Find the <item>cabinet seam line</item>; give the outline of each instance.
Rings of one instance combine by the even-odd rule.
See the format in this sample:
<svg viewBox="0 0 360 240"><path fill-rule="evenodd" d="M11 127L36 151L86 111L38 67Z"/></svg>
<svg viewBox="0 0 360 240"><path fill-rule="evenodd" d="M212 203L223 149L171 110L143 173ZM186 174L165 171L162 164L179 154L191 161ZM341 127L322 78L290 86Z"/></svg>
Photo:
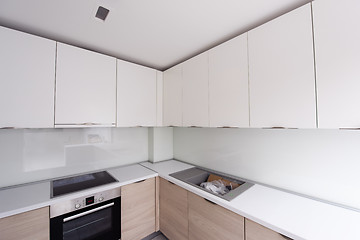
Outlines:
<svg viewBox="0 0 360 240"><path fill-rule="evenodd" d="M56 121L56 91L57 75L57 63L58 65L57 61L58 55L57 57L58 53L58 42L56 42L55 47L55 70L54 68L55 72L54 87L54 105L53 109L54 111L54 115L53 119L54 127L55 129Z"/></svg>
<svg viewBox="0 0 360 240"><path fill-rule="evenodd" d="M314 84L315 90L314 88L315 98L315 102L316 120L316 128L319 128L319 123L318 104L318 90L317 77L316 60L316 56L315 39L315 35L314 22L313 3L310 3L311 12L312 36L313 53L313 57L314 63L313 61L314 73Z"/></svg>
<svg viewBox="0 0 360 240"><path fill-rule="evenodd" d="M250 62L249 51L249 33L247 33L247 60L248 76L248 120L249 128L251 128L250 122L251 120L250 112L251 114L250 105L250 65L249 60Z"/></svg>

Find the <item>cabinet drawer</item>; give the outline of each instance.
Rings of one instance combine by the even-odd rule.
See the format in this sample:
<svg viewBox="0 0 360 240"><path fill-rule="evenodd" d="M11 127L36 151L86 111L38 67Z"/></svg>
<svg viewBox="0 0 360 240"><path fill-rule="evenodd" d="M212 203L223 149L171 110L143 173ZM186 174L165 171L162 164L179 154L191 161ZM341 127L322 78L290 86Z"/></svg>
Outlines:
<svg viewBox="0 0 360 240"><path fill-rule="evenodd" d="M245 219L245 232L246 240L291 240L291 238L282 235L259 224L247 219Z"/></svg>
<svg viewBox="0 0 360 240"><path fill-rule="evenodd" d="M189 192L188 194L189 214L189 239L192 240L203 239L212 240L216 240L220 239L225 240L244 240L244 219L243 217L207 200Z"/></svg>
<svg viewBox="0 0 360 240"><path fill-rule="evenodd" d="M160 179L160 229L169 239L174 240L184 240L188 239L188 213L187 194L186 190L171 183L164 179Z"/></svg>
<svg viewBox="0 0 360 240"><path fill-rule="evenodd" d="M19 214L1 219L0 220L0 240L36 240L49 240L49 207L45 207L43 208Z"/></svg>
<svg viewBox="0 0 360 240"><path fill-rule="evenodd" d="M151 178L140 182L127 185L121 188L121 232L122 230L121 238L122 240L137 239L141 239L154 232L155 232L155 178Z"/></svg>

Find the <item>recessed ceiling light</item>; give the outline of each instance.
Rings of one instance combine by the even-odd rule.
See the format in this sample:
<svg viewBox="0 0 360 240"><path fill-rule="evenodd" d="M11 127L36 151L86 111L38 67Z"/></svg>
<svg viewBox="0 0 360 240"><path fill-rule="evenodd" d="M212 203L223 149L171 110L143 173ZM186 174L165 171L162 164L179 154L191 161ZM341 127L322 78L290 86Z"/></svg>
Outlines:
<svg viewBox="0 0 360 240"><path fill-rule="evenodd" d="M109 12L109 9L107 9L101 6L100 5L96 13L95 17L100 19L104 21L105 21L106 18Z"/></svg>

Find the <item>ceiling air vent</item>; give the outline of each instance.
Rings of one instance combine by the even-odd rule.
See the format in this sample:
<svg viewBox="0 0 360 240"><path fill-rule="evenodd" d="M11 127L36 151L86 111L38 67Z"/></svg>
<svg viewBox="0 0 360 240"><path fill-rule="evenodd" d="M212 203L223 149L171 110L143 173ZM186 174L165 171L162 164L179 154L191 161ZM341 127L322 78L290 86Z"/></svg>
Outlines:
<svg viewBox="0 0 360 240"><path fill-rule="evenodd" d="M109 9L107 9L101 6L99 6L97 11L95 17L100 19L104 21L105 21L106 18L109 12Z"/></svg>

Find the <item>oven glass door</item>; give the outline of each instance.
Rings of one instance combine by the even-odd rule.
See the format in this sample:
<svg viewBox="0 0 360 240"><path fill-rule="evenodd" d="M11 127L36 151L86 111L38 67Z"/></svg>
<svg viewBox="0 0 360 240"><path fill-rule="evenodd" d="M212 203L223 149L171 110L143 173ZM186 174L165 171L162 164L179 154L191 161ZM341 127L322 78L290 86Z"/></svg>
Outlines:
<svg viewBox="0 0 360 240"><path fill-rule="evenodd" d="M51 239L74 240L102 240L107 239L112 240L116 240L120 239L120 202L117 198L103 203L95 205L85 209L70 213L51 219Z"/></svg>

